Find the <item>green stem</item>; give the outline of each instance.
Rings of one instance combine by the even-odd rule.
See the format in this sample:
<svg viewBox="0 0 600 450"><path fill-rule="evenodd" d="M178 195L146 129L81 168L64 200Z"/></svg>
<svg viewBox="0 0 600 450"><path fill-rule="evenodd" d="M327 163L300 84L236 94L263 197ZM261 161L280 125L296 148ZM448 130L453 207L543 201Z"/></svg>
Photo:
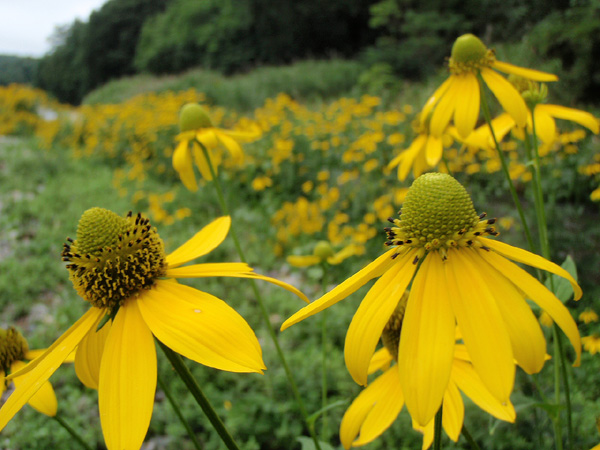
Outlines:
<svg viewBox="0 0 600 450"><path fill-rule="evenodd" d="M562 336L558 330L558 326L554 324L555 339L558 344L559 351L561 355L560 362L561 360L561 371L563 383L563 387L565 396L565 402L567 417L567 440L570 449L573 448L573 436L572 411L570 393L570 388L567 370L567 366L564 355Z"/></svg>
<svg viewBox="0 0 600 450"><path fill-rule="evenodd" d="M180 408L172 394L160 375L157 376L159 385L165 394L179 420L186 430L196 449L203 450L202 446L198 440L189 423L185 418L182 413Z"/></svg>
<svg viewBox="0 0 600 450"><path fill-rule="evenodd" d="M485 94L484 86L484 82L480 74L478 74L479 85L480 85L482 111L486 122L487 123L501 162L501 166L506 179L508 182L510 192L514 203L516 207L528 242L529 248L533 251L535 248L529 227L527 223L521 203L511 178L506 158L500 147L491 122L491 117Z"/></svg>
<svg viewBox="0 0 600 450"><path fill-rule="evenodd" d="M463 423L463 426L461 430L461 433L465 438L473 450L480 450L480 448L469 432L466 426Z"/></svg>
<svg viewBox="0 0 600 450"><path fill-rule="evenodd" d="M553 428L555 436L555 442L556 450L563 450L560 414L559 410L556 415L552 420L553 424ZM555 401L556 405L560 405L560 376L559 363L555 361L554 366L554 387ZM554 354L558 356L559 349L558 342L556 338L556 331L554 331Z"/></svg>
<svg viewBox="0 0 600 450"><path fill-rule="evenodd" d="M283 366L298 407L310 433L317 450L321 450L321 448L313 427L309 424L307 410L301 397L296 383L277 338L277 336L270 322L268 313L255 280L250 279L251 285L261 313L262 318L269 333L271 339L276 349L277 354ZM201 148L210 170L220 206L224 215L231 215L224 196L220 182L211 160L207 149L200 141L196 141ZM232 222L230 230L237 252L242 262L247 262L235 229Z"/></svg>
<svg viewBox="0 0 600 450"><path fill-rule="evenodd" d="M442 425L443 406L440 407L436 414L434 421L434 433L433 450L441 450Z"/></svg>
<svg viewBox="0 0 600 450"><path fill-rule="evenodd" d="M221 420L195 380L189 369L185 364L181 357L161 342L157 340L160 347L165 355L169 360L171 364L182 380L217 432L226 446L230 450L239 450L239 448Z"/></svg>
<svg viewBox="0 0 600 450"><path fill-rule="evenodd" d="M322 403L321 407L323 412L322 417L322 424L321 435L323 440L327 440L328 436L327 411L327 356L327 315L328 311L326 309L322 311L321 333L322 369ZM327 267L326 263L322 263L323 274L321 282L323 294L327 293Z"/></svg>
<svg viewBox="0 0 600 450"><path fill-rule="evenodd" d="M92 447L88 445L80 435L61 417L56 415L51 418L57 422L86 450L92 450Z"/></svg>

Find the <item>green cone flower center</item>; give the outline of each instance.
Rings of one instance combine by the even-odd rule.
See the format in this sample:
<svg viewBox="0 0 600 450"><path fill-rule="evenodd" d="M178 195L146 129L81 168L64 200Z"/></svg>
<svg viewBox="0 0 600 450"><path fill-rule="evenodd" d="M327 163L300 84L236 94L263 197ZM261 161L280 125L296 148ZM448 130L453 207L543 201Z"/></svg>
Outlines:
<svg viewBox="0 0 600 450"><path fill-rule="evenodd" d="M323 261L330 257L334 255L334 251L329 242L325 241L319 241L315 246L314 251L313 249L313 254L318 257Z"/></svg>
<svg viewBox="0 0 600 450"><path fill-rule="evenodd" d="M0 328L0 369L7 373L11 366L16 361L23 360L29 349L27 342L20 332L13 327L11 327L6 330Z"/></svg>
<svg viewBox="0 0 600 450"><path fill-rule="evenodd" d="M452 73L459 74L466 72L471 72L476 73L477 70L483 67L490 67L495 60L494 52L486 47L481 40L472 34L465 34L456 39L453 45L449 62L449 66Z"/></svg>
<svg viewBox="0 0 600 450"><path fill-rule="evenodd" d="M179 119L179 126L181 132L196 130L203 128L208 128L213 127L209 116L203 107L196 103L187 103L181 109Z"/></svg>
<svg viewBox="0 0 600 450"><path fill-rule="evenodd" d="M164 249L164 245L157 232L141 214L134 217L129 213L125 218L103 208L92 208L83 213L78 225L76 240L64 245L62 256L64 261L68 261L69 276L79 295L96 307L111 310L144 289L150 289L158 278L164 276L166 266Z"/></svg>
<svg viewBox="0 0 600 450"><path fill-rule="evenodd" d="M439 250L445 260L447 248L472 245L476 237L485 234L498 235L492 225L496 219L482 221L486 214L478 216L469 195L462 185L449 175L441 173L427 173L416 179L407 193L401 212L400 219L388 219L396 226L385 229L389 238L385 245L392 246L416 247L420 249L419 257L430 251Z"/></svg>
<svg viewBox="0 0 600 450"><path fill-rule="evenodd" d="M384 346L385 346L395 361L397 361L400 338L403 319L410 292L407 290L403 295L383 330L381 338Z"/></svg>

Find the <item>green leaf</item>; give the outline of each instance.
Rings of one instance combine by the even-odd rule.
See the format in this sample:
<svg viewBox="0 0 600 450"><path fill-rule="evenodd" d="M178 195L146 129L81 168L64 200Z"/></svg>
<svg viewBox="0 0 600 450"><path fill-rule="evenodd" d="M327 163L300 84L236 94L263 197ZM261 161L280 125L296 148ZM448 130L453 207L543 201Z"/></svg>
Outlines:
<svg viewBox="0 0 600 450"><path fill-rule="evenodd" d="M316 450L315 444L312 438L305 436L301 436L296 439L301 445L301 450ZM329 444L319 440L319 443L321 450L334 450L334 448Z"/></svg>
<svg viewBox="0 0 600 450"><path fill-rule="evenodd" d="M553 291L557 298L561 300L563 303L569 300L573 296L573 291L569 281L555 274L551 274L547 279L545 283L546 287L552 291ZM567 256L561 267L567 271L576 281L578 280L576 266L571 256Z"/></svg>

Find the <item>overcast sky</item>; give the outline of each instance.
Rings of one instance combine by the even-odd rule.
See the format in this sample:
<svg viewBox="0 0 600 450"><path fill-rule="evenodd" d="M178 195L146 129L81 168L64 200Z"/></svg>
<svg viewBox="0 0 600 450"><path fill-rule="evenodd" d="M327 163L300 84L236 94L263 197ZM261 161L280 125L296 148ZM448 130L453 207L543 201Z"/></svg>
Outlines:
<svg viewBox="0 0 600 450"><path fill-rule="evenodd" d="M48 39L52 34L56 26L69 25L77 18L86 22L91 12L100 8L108 0L0 0L0 54L40 57L50 50Z"/></svg>

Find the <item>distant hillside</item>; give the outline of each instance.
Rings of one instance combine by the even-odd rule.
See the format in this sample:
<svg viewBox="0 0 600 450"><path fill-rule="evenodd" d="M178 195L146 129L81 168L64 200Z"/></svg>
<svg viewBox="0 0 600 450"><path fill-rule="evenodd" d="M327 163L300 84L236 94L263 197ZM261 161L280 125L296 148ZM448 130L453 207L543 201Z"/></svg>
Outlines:
<svg viewBox="0 0 600 450"><path fill-rule="evenodd" d="M5 55L0 55L0 85L7 85L12 83L27 84L33 84L38 66L39 60L34 58Z"/></svg>

